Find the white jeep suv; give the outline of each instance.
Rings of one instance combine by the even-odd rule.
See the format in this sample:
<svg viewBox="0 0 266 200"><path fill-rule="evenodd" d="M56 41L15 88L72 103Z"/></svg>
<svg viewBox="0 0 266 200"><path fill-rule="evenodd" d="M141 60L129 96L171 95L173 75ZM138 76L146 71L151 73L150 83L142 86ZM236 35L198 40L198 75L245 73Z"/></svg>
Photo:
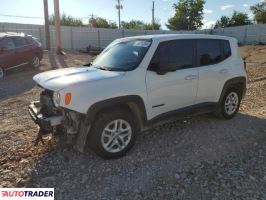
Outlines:
<svg viewBox="0 0 266 200"><path fill-rule="evenodd" d="M184 116L212 112L226 119L232 118L238 111L242 99L246 90L246 74L243 61L240 56L236 39L222 36L189 34L161 35L141 36L118 39L111 43L92 63L85 66L55 70L38 74L33 79L44 89L40 96L40 101L32 102L29 107L29 111L33 119L40 127L40 135L52 132L60 132L66 136L68 142L72 143L75 149L82 151L87 144L95 153L104 158L114 158L124 155L133 145L139 132L164 118L171 116Z"/></svg>

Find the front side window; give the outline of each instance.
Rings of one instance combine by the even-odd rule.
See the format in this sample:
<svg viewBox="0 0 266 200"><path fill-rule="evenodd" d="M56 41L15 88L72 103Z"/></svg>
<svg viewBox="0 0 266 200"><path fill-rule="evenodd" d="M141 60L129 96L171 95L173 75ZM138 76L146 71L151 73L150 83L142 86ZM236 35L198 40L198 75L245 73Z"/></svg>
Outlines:
<svg viewBox="0 0 266 200"><path fill-rule="evenodd" d="M176 66L176 69L188 68L193 66L194 43L193 40L184 39L180 39L178 40L173 40L160 43L157 50L150 64L151 68L155 68L158 63L160 62L162 63Z"/></svg>
<svg viewBox="0 0 266 200"><path fill-rule="evenodd" d="M92 64L94 67L106 70L115 71L127 71L135 69L140 63L144 57L149 48L151 44L152 40L140 39L135 39L133 40L116 43L106 48L96 59Z"/></svg>
<svg viewBox="0 0 266 200"><path fill-rule="evenodd" d="M22 47L27 45L27 40L26 42L25 38L19 37L14 37L13 39L16 47L18 47L16 48Z"/></svg>
<svg viewBox="0 0 266 200"><path fill-rule="evenodd" d="M201 66L208 65L216 64L222 61L222 54L221 49L220 40L212 39L201 39L197 40L197 58L198 62Z"/></svg>

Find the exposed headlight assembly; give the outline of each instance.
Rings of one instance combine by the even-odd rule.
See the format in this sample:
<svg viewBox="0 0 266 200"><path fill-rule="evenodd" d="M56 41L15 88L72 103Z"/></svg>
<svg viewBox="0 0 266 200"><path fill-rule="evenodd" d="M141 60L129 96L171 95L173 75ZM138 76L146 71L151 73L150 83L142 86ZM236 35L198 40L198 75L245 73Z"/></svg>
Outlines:
<svg viewBox="0 0 266 200"><path fill-rule="evenodd" d="M53 101L55 106L58 107L60 104L60 93L58 92L54 92L53 95Z"/></svg>

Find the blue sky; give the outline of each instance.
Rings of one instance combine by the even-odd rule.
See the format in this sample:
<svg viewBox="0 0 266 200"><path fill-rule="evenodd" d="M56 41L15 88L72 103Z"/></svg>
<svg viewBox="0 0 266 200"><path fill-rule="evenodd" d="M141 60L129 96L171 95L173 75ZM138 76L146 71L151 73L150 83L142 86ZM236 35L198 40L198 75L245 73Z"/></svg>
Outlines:
<svg viewBox="0 0 266 200"><path fill-rule="evenodd" d="M44 24L43 15L43 0L0 0L0 17L0 22L8 22L23 23L40 24ZM78 18L81 18L86 23L88 15L94 14L94 15L108 19L113 21L117 21L117 12L115 8L116 0L60 0L60 11ZM261 0L210 0L206 0L204 19L204 24L203 28L210 27L220 16L232 14L233 10L242 11L247 13L252 16L249 10L249 5L251 5L260 2ZM135 19L141 20L147 22L151 22L151 16L152 0L122 0L123 9L121 13L121 19L127 21ZM174 13L172 5L178 2L178 0L155 0L155 17L159 19L162 24L166 23L169 17L171 17ZM49 8L49 14L53 14L53 0L48 0ZM4 16L1 15L11 15L35 17L37 18L19 18ZM163 24L163 29L167 28Z"/></svg>

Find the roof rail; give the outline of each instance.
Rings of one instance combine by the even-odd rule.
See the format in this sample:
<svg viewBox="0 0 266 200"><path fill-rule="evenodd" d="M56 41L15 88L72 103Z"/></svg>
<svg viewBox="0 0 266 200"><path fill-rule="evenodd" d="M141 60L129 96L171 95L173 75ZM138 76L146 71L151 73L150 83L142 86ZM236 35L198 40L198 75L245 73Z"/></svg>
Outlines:
<svg viewBox="0 0 266 200"><path fill-rule="evenodd" d="M23 36L21 37L26 36L28 35L22 32L0 32L0 37L11 36Z"/></svg>

